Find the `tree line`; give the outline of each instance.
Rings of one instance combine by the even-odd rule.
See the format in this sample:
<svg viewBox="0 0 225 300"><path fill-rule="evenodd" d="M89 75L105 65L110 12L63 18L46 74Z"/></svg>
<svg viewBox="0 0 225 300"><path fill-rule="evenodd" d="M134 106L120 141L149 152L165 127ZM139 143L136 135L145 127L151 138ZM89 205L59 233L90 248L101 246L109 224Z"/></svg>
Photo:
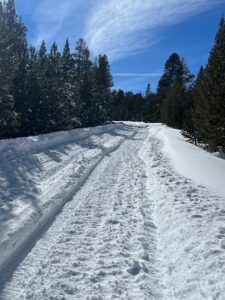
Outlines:
<svg viewBox="0 0 225 300"><path fill-rule="evenodd" d="M45 42L43 41L38 51L32 46L28 47L26 36L26 28L21 19L17 14L13 0L5 2L0 1L0 138L6 138L46 133L61 130L67 130L78 127L93 126L101 124L110 119L108 109L110 105L112 81L108 60L106 55L100 55L93 61L90 60L90 53L83 39L79 39L73 52L70 51L69 41L67 39L62 53L59 53L56 42L52 45L49 54L46 48Z"/></svg>
<svg viewBox="0 0 225 300"><path fill-rule="evenodd" d="M84 40L79 38L73 51L70 50L68 39L61 54L54 42L48 53L44 40L38 51L32 46L28 46L26 35L27 30L21 19L17 14L13 0L0 1L0 138L7 138L46 133L61 130L68 130L73 128L100 125L111 120L123 120L151 122L162 122L174 128L181 129L183 134L195 143L204 143L210 151L225 150L225 21L223 16L221 19L218 32L206 66L201 66L197 78L191 73L184 59L178 53L173 53L166 61L163 74L159 81L156 93L152 92L150 84L147 86L145 94L112 90L113 84L109 63L106 55L99 55L93 62L90 58L90 52Z"/></svg>

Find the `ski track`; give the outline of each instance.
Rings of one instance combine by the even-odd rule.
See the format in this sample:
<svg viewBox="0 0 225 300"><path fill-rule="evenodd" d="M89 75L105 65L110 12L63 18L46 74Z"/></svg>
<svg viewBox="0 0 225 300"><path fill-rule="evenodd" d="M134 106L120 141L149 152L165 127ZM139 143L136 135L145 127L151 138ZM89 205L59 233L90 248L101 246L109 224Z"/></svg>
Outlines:
<svg viewBox="0 0 225 300"><path fill-rule="evenodd" d="M0 300L20 300L24 299L39 300L106 300L111 299L134 300L162 299L169 300L199 300L204 299L225 300L225 200L207 189L180 175L174 170L169 159L162 151L163 145L149 126L139 126L138 133L133 137L127 138L116 151L106 155L93 171L83 185L75 194L72 200L66 204L51 226L37 242L33 248L19 265L0 293ZM52 174L46 174L46 180L50 179Z"/></svg>

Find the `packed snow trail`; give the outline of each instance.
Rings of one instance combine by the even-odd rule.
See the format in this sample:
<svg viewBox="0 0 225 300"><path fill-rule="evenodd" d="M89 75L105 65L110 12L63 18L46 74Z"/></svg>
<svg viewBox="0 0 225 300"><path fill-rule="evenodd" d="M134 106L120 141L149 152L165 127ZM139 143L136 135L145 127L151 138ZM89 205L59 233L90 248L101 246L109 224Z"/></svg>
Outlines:
<svg viewBox="0 0 225 300"><path fill-rule="evenodd" d="M204 170L209 174L212 166L214 171L214 176L225 173L225 162L185 142L179 133L160 124L150 125L126 123L127 128L114 129L110 134L97 135L91 138L97 141L98 149L90 147L90 141L83 145L85 160L90 153L90 163L97 160L95 167L79 190L74 189L74 197L66 205L46 232L39 239L31 250L20 263L0 291L0 300L20 300L24 299L39 300L112 300L116 299L127 300L205 300L225 300L225 205L224 190L219 177L219 183L211 188L212 184L207 180L204 186L204 174L195 181L195 176L189 171L187 176L174 167L175 163L168 153L175 153L173 148L168 152L164 149L169 143L165 140L170 137L172 145L182 145L184 156L193 167L193 162L185 149L188 148L192 157L197 152L198 159L209 163L210 168ZM69 144L67 149L68 161L62 176L70 176L72 181L78 178L71 173L76 169L76 160L73 156L77 146ZM103 153L100 157L93 154L91 150ZM51 182L51 176L47 176L47 182ZM67 190L62 189L61 195ZM109 143L115 146L105 146ZM111 152L108 149L118 149ZM81 160L80 165L85 167Z"/></svg>
<svg viewBox="0 0 225 300"><path fill-rule="evenodd" d="M7 300L18 299L111 299L161 299L161 289L159 277L156 238L156 228L152 219L152 203L146 187L146 180L145 165L138 155L148 132L145 128L140 130L136 136L125 141L119 149L105 158L98 166L72 200L64 208L53 224L19 266L1 294L1 299Z"/></svg>

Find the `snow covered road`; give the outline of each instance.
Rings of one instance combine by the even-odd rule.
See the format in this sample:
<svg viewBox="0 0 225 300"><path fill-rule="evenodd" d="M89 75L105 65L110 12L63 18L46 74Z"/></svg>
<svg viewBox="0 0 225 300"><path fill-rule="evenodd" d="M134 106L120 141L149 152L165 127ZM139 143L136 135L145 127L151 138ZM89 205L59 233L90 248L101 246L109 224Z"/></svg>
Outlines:
<svg viewBox="0 0 225 300"><path fill-rule="evenodd" d="M157 299L174 300L225 299L225 199L220 195L176 171L169 156L164 151L164 140L158 136L163 126L128 123L124 125L116 125L107 132L93 134L81 143L71 141L51 149L53 155L43 155L43 150L34 155L39 156L44 165L41 175L34 172L32 179L39 175L40 183L37 188L41 190L40 195L52 195L58 199L70 191L61 205L65 204L60 213L43 230L43 234L39 234L35 242L18 262L0 289L0 300L28 299L37 300L60 300L64 299L101 300L110 299L139 300ZM59 149L64 154L63 159L53 160L52 157ZM44 212L42 203L49 203L38 201L41 212ZM83 175L79 177L77 167L82 168L78 171ZM74 181L80 182L73 186ZM70 201L65 205L66 199ZM14 219L9 219L12 224ZM64 184L60 181L64 178Z"/></svg>
<svg viewBox="0 0 225 300"><path fill-rule="evenodd" d="M50 228L39 241L20 265L3 291L2 299L136 299L161 299L160 292L159 274L157 270L157 265L155 234L156 229L152 219L152 209L147 190L145 186L146 176L144 163L137 155L148 133L147 129L140 129L138 134L134 137L126 140L118 150L107 156L98 166L72 200L64 207L63 211Z"/></svg>

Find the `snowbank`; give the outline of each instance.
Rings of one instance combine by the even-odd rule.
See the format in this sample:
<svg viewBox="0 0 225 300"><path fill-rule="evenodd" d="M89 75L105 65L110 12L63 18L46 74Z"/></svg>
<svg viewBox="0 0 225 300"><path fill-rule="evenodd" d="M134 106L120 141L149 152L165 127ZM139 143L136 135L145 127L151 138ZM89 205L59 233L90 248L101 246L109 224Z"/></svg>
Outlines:
<svg viewBox="0 0 225 300"><path fill-rule="evenodd" d="M179 130L172 129L166 126L157 124L152 124L152 131L163 143L164 147L163 149L166 154L171 160L173 165L178 172L184 176L189 178L193 180L199 184L207 187L216 193L225 198L225 160L222 159L192 144L188 143L182 135Z"/></svg>
<svg viewBox="0 0 225 300"><path fill-rule="evenodd" d="M29 151L36 152L62 144L69 143L74 141L83 140L88 138L93 135L97 135L109 132L115 129L115 124L110 124L110 125L94 127L92 128L88 128L76 129L68 131L64 131L53 133L36 136L21 138L1 140L0 143L0 156L17 152L22 152ZM118 129L122 127L122 123L120 122L116 124Z"/></svg>

